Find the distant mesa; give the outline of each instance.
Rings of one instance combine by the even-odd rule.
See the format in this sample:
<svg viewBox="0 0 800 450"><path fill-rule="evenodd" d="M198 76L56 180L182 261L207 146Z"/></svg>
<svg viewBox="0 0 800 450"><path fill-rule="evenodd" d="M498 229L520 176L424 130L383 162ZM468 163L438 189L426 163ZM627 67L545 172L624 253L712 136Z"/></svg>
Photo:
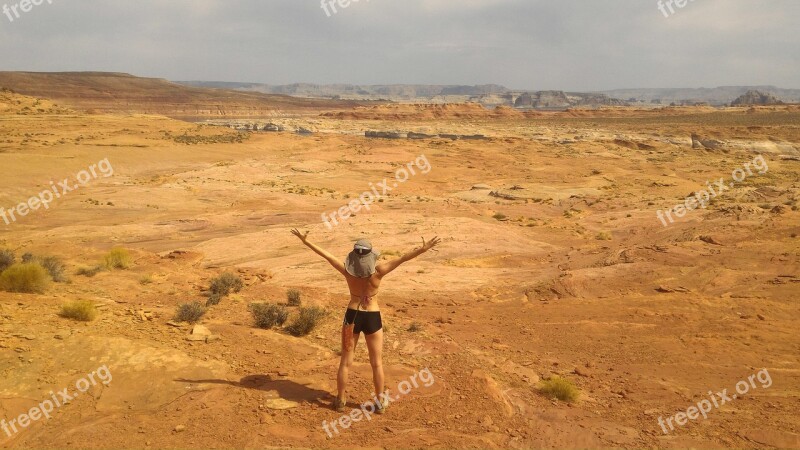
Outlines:
<svg viewBox="0 0 800 450"><path fill-rule="evenodd" d="M777 105L783 105L784 103L774 95L756 90L750 90L739 97L732 102L730 106L754 106Z"/></svg>
<svg viewBox="0 0 800 450"><path fill-rule="evenodd" d="M365 131L365 137L370 138L395 139L409 139L416 140L437 138L455 140L488 140L489 138L481 134L469 135L447 134L442 134L434 135L422 133L410 132L370 131Z"/></svg>
<svg viewBox="0 0 800 450"><path fill-rule="evenodd" d="M366 102L324 99L302 98L281 95L187 86L160 79L138 77L121 73L75 72L46 73L38 72L10 72L0 71L0 86L22 95L49 100L73 109L101 113L120 112L164 115L175 118L243 118L273 116L275 111L313 112L348 109L367 104Z"/></svg>
<svg viewBox="0 0 800 450"><path fill-rule="evenodd" d="M626 102L615 98L611 98L603 94L579 93L567 93L563 91L540 91L536 92L523 92L514 102L514 107L519 108L548 109L564 109L579 106L593 107L606 106L626 106Z"/></svg>
<svg viewBox="0 0 800 450"><path fill-rule="evenodd" d="M541 92L529 93L524 93L515 100L514 107L520 107L545 108L565 108L572 105L566 95L563 91L539 91Z"/></svg>

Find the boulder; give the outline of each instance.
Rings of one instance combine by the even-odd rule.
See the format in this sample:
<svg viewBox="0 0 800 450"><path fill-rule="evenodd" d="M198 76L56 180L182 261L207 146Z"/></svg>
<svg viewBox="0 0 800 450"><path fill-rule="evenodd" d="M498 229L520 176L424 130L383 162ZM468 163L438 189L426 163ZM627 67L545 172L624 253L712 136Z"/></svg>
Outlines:
<svg viewBox="0 0 800 450"><path fill-rule="evenodd" d="M285 131L285 128L281 125L274 124L272 123L268 123L263 127L263 131L272 132L281 132Z"/></svg>

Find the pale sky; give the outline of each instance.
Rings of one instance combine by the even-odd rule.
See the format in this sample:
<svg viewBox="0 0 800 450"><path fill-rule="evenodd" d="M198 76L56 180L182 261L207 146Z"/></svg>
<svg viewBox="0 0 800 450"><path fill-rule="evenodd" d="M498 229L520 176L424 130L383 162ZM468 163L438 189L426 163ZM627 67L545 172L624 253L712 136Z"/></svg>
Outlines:
<svg viewBox="0 0 800 450"><path fill-rule="evenodd" d="M693 0L667 17L658 9L657 0L355 0L328 17L318 0L46 0L26 13L19 9L20 0L2 0L13 20L0 13L0 70L53 71L110 71L177 80L235 81L286 84L297 82L369 84L501 84L513 89L607 90L616 88L711 87L726 85L769 85L800 89L800 0ZM11 7L16 6L20 17L15 17Z"/></svg>

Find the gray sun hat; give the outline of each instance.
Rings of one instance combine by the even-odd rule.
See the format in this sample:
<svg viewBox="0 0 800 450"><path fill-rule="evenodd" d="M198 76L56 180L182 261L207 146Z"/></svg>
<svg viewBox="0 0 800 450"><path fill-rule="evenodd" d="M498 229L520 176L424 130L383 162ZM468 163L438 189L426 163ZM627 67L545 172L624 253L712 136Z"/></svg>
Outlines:
<svg viewBox="0 0 800 450"><path fill-rule="evenodd" d="M367 239L359 239L354 246L354 250L349 253L345 262L345 268L350 275L360 278L367 278L376 272L376 263L380 254L373 250L372 245ZM368 253L361 255L356 250L367 251Z"/></svg>

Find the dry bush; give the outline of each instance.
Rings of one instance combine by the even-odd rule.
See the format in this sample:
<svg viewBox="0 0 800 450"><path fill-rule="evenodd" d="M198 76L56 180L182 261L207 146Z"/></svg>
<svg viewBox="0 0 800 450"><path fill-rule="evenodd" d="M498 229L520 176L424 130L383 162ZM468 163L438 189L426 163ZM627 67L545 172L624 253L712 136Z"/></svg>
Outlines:
<svg viewBox="0 0 800 450"><path fill-rule="evenodd" d="M612 236L611 232L606 231L602 231L597 234L596 239L599 240L612 240Z"/></svg>
<svg viewBox="0 0 800 450"><path fill-rule="evenodd" d="M36 256L31 253L24 253L21 259L23 263L37 263L47 270L54 282L63 282L67 281L65 276L66 266L60 258L52 256L40 257Z"/></svg>
<svg viewBox="0 0 800 450"><path fill-rule="evenodd" d="M54 282L58 283L67 281L65 275L66 267L62 260L56 257L49 256L47 257L37 258L40 265L47 270Z"/></svg>
<svg viewBox="0 0 800 450"><path fill-rule="evenodd" d="M284 324L288 318L289 312L286 306L277 304L253 303L249 307L255 321L255 326L264 329L270 329L276 326L280 326Z"/></svg>
<svg viewBox="0 0 800 450"><path fill-rule="evenodd" d="M89 277L94 277L98 273L102 271L106 270L106 266L98 265L97 266L90 268L83 267L78 269L76 273L78 275Z"/></svg>
<svg viewBox="0 0 800 450"><path fill-rule="evenodd" d="M14 264L16 260L14 252L10 250L4 249L0 251L0 274L9 267L10 267Z"/></svg>
<svg viewBox="0 0 800 450"><path fill-rule="evenodd" d="M327 316L327 312L323 308L314 306L316 307L301 307L299 316L287 327L287 331L291 334L298 337L307 335L317 327L322 319Z"/></svg>
<svg viewBox="0 0 800 450"><path fill-rule="evenodd" d="M91 321L95 319L97 315L97 310L94 303L87 300L76 300L63 304L59 315L62 317L80 321Z"/></svg>
<svg viewBox="0 0 800 450"><path fill-rule="evenodd" d="M130 254L128 250L123 248L115 248L110 251L104 258L104 262L106 267L110 269L128 269L131 265L131 258Z"/></svg>
<svg viewBox="0 0 800 450"><path fill-rule="evenodd" d="M423 326L418 322L413 322L409 327L407 331L412 332L418 332L423 330Z"/></svg>
<svg viewBox="0 0 800 450"><path fill-rule="evenodd" d="M293 289L289 289L287 292L287 302L289 306L301 306L301 294L299 290Z"/></svg>
<svg viewBox="0 0 800 450"><path fill-rule="evenodd" d="M206 302L206 307L209 307L214 306L220 303L223 297L219 294L215 293L211 293L208 297L207 301Z"/></svg>
<svg viewBox="0 0 800 450"><path fill-rule="evenodd" d="M200 303L195 301L191 303L186 303L179 305L173 320L177 322L183 322L194 323L200 320L206 312L208 310Z"/></svg>
<svg viewBox="0 0 800 450"><path fill-rule="evenodd" d="M215 294L219 295L220 297L224 297L228 295L232 292L239 292L244 286L243 280L237 276L229 272L226 272L212 280L209 289L212 295Z"/></svg>
<svg viewBox="0 0 800 450"><path fill-rule="evenodd" d="M554 377L550 379L542 381L539 389L542 394L550 398L553 398L570 403L576 401L579 395L579 390L572 382L566 379L558 377Z"/></svg>
<svg viewBox="0 0 800 450"><path fill-rule="evenodd" d="M47 271L40 265L36 263L20 263L13 265L5 270L0 276L0 290L11 292L24 293L43 293L50 281L50 277Z"/></svg>

